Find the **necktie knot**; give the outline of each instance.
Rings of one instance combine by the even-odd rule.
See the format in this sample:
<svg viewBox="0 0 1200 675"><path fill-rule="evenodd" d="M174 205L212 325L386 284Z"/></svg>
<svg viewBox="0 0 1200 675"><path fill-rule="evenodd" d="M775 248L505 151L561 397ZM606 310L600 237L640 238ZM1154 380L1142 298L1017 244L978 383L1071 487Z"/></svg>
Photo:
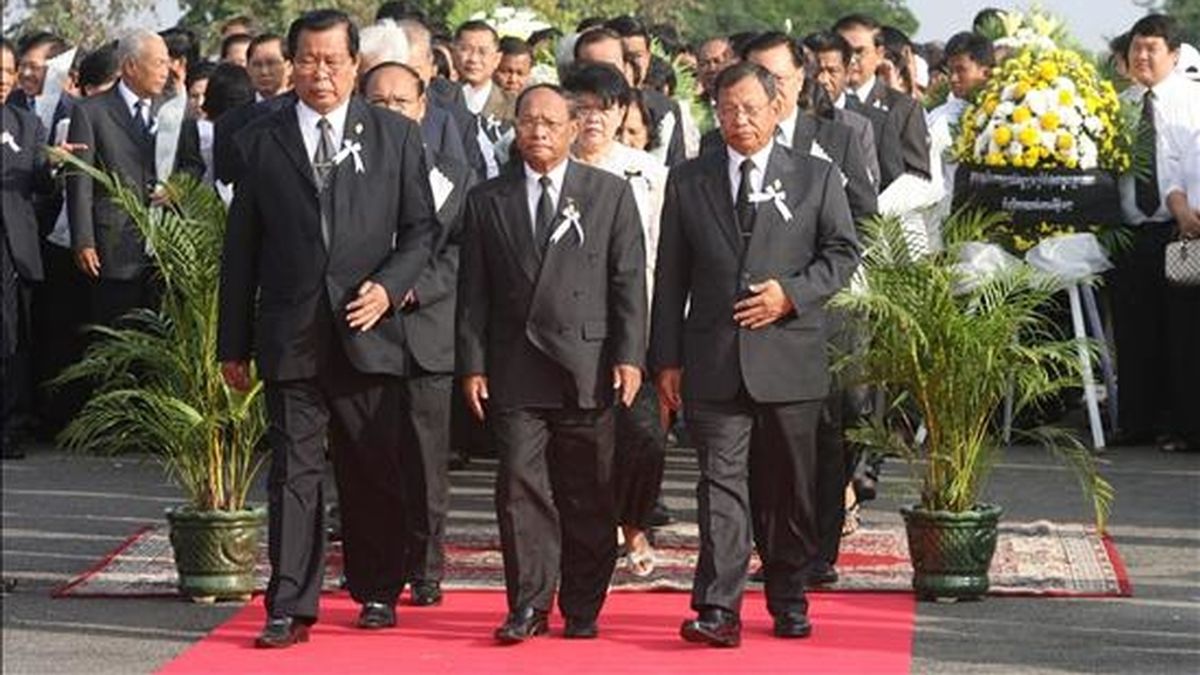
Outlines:
<svg viewBox="0 0 1200 675"><path fill-rule="evenodd" d="M544 175L539 178L539 184L543 191L549 190L552 186L552 179L548 175Z"/></svg>
<svg viewBox="0 0 1200 675"><path fill-rule="evenodd" d="M329 121L326 117L320 117L317 122L318 129L322 132L326 132L331 130L331 125Z"/></svg>
<svg viewBox="0 0 1200 675"><path fill-rule="evenodd" d="M744 237L748 237L753 229L753 223L756 210L753 203L749 200L752 191L751 174L756 167L752 159L746 158L740 163L739 170L741 174L737 193L735 209L739 227Z"/></svg>
<svg viewBox="0 0 1200 675"><path fill-rule="evenodd" d="M739 168L741 175L748 180L751 173L755 168L755 165L752 159L748 158L742 161Z"/></svg>

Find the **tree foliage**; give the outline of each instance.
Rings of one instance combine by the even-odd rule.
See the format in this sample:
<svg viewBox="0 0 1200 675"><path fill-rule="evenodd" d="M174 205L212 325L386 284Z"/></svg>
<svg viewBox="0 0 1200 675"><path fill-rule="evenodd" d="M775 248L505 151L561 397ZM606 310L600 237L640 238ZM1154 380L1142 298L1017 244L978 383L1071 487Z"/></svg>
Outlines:
<svg viewBox="0 0 1200 675"><path fill-rule="evenodd" d="M91 0L23 0L6 4L4 11L4 33L11 37L18 37L31 31L48 31L63 38L70 44L94 47L116 36L131 19L153 7L153 0L108 0L102 3Z"/></svg>
<svg viewBox="0 0 1200 675"><path fill-rule="evenodd" d="M912 35L918 26L917 19L906 6L904 0L764 0L751 3L705 3L688 9L680 27L686 33L694 38L712 35L725 35L740 31L769 29L786 30L790 21L792 35L802 35L829 27L840 17L853 13L860 13L872 16L884 24L894 26Z"/></svg>

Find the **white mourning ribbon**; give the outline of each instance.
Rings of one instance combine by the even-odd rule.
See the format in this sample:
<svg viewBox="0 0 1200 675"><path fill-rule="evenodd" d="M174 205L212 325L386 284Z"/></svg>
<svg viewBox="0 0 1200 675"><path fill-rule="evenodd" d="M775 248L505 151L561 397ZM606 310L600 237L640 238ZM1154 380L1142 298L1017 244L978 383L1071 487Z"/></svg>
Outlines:
<svg viewBox="0 0 1200 675"><path fill-rule="evenodd" d="M174 169L179 140L186 110L187 96L179 94L163 103L156 114L155 121L157 129L155 136L155 161L156 177L159 183L166 183Z"/></svg>
<svg viewBox="0 0 1200 675"><path fill-rule="evenodd" d="M55 112L62 95L77 49L73 48L47 61L46 70L42 93L35 101L35 112L41 121L44 129L50 130Z"/></svg>
<svg viewBox="0 0 1200 675"><path fill-rule="evenodd" d="M1075 284L1111 269L1112 265L1106 253L1093 233L1073 233L1046 238L1025 254L1026 261L1037 269L1055 276L1064 285Z"/></svg>
<svg viewBox="0 0 1200 675"><path fill-rule="evenodd" d="M763 191L752 193L749 197L750 202L754 204L770 201L774 202L775 207L783 218L785 222L790 222L793 215L786 203L786 191L782 190L780 181L776 180L774 183L766 187Z"/></svg>
<svg viewBox="0 0 1200 675"><path fill-rule="evenodd" d="M550 240L550 244L557 244L565 235L569 230L574 229L578 236L579 240L579 246L584 245L584 233L581 224L581 215L575 202L570 200L561 215L562 219L551 235Z"/></svg>
<svg viewBox="0 0 1200 675"><path fill-rule="evenodd" d="M451 179L449 178L436 167L432 167L429 176L430 187L435 201L435 212L440 211L452 192L455 186Z"/></svg>
<svg viewBox="0 0 1200 675"><path fill-rule="evenodd" d="M353 157L356 173L361 174L365 172L365 167L361 155L363 148L361 142L357 140L343 139L343 145L341 149L332 159L333 165L339 165L348 157Z"/></svg>
<svg viewBox="0 0 1200 675"><path fill-rule="evenodd" d="M5 130L0 135L0 145L6 146L15 154L20 153L21 149L17 144L13 135L9 131Z"/></svg>
<svg viewBox="0 0 1200 675"><path fill-rule="evenodd" d="M996 275L1021 264L1020 260L995 243L979 242L969 242L961 246L959 260L953 267L961 276L955 290L959 294L971 292Z"/></svg>

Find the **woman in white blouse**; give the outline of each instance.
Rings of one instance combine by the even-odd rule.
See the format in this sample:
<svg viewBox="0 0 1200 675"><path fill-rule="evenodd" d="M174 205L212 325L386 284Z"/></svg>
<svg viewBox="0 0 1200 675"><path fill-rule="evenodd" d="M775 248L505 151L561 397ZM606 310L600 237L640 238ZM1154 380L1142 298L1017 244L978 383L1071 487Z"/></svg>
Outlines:
<svg viewBox="0 0 1200 675"><path fill-rule="evenodd" d="M617 143L617 135L629 105L630 89L623 75L610 65L588 64L574 70L565 77L564 87L574 98L579 121L579 132L572 148L572 157L578 161L610 172L627 180L632 188L642 224L645 244L648 302L653 296L653 283L663 196L668 170L651 154ZM646 536L649 516L657 500L662 478L665 453L665 433L660 420L658 401L653 387L642 387L632 407L618 408L616 453L614 459L614 482L617 513L625 543L629 567L636 575L645 576L653 572L654 560L652 548Z"/></svg>

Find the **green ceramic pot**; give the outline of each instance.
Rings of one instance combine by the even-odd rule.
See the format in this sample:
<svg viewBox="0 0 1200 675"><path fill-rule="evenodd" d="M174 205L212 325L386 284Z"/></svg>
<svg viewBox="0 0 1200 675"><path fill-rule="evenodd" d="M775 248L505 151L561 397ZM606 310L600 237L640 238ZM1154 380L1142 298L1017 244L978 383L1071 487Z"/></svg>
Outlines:
<svg viewBox="0 0 1200 675"><path fill-rule="evenodd" d="M913 586L918 599L931 600L942 598L963 599L979 599L987 593L989 587L988 572L996 546L998 521L1003 511L1000 506L983 504L968 512L931 511L915 506L902 508L901 513L905 521L910 554L914 571Z"/></svg>
<svg viewBox="0 0 1200 675"><path fill-rule="evenodd" d="M197 601L244 600L249 598L256 586L255 565L258 556L260 537L268 513L263 507L237 511L198 511L189 507L167 509L166 517L170 525L170 540L174 551L180 594Z"/></svg>

